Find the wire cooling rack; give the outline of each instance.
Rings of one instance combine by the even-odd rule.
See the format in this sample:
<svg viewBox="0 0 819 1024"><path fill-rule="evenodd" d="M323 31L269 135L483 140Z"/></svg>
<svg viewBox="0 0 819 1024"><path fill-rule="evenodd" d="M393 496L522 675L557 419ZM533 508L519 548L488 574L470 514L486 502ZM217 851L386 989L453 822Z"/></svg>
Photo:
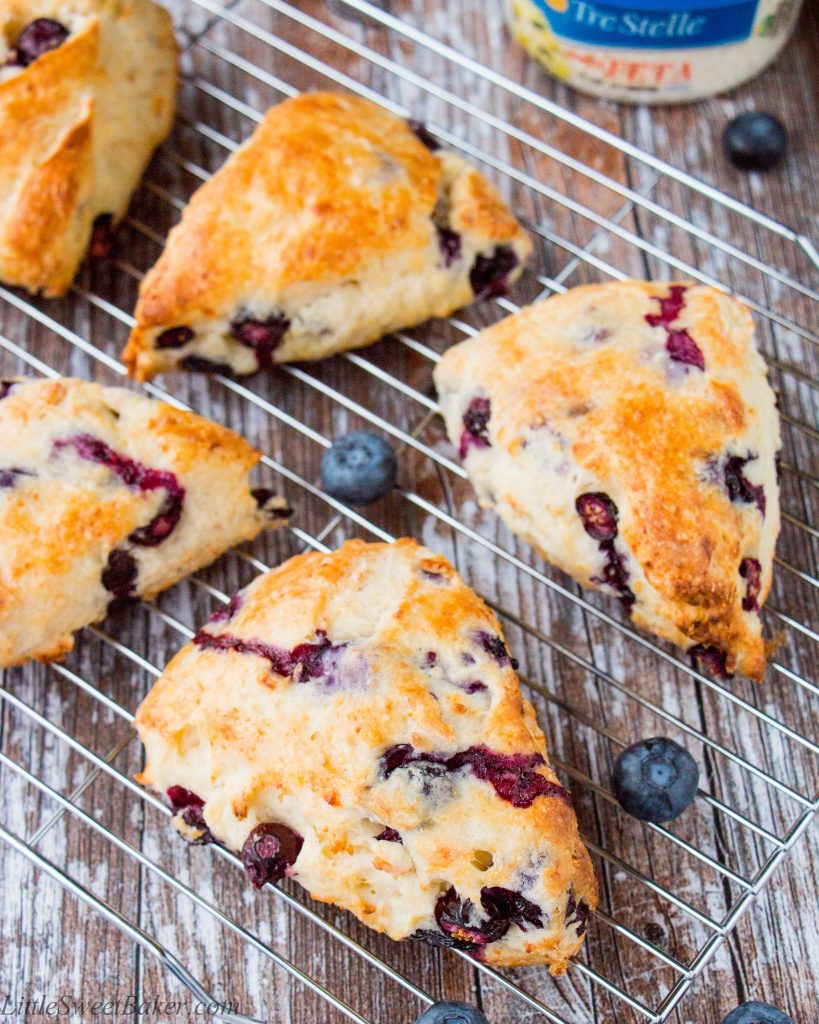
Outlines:
<svg viewBox="0 0 819 1024"><path fill-rule="evenodd" d="M305 88L341 88L372 99L398 114L424 117L441 141L468 155L494 179L532 232L538 255L513 296L317 365L285 367L267 379L167 378L146 392L203 413L244 433L265 452L261 470L297 508L293 526L223 557L217 565L129 614L83 631L66 664L9 671L0 694L0 783L4 794L0 835L9 846L124 933L101 974L119 976L137 999L166 984L153 956L203 1002L218 991L218 1019L408 1021L445 992L479 1000L491 1018L561 1022L665 1022L807 827L817 806L816 700L819 688L808 678L816 641L815 516L819 482L815 474L816 291L806 283L819 261L809 240L514 83L364 0L293 5L275 0L180 0L172 5L183 45L183 87L175 132L156 157L119 234L117 259L84 269L67 299L48 303L0 287L1 370L122 382L121 353L138 284L191 193L251 131L268 106ZM315 904L290 881L252 897L232 856L219 848L191 849L170 839L166 807L131 781L141 759L131 724L134 709L166 661L218 601L271 564L307 548L327 550L348 536L387 539L412 534L446 554L498 612L550 741L555 767L573 787L581 825L601 881L601 909L569 975L555 982L542 968L500 973L465 957L375 936L343 913ZM677 650L636 631L605 596L583 592L479 509L442 433L430 373L445 347L530 301L587 281L628 277L685 277L735 290L754 311L784 423L783 532L765 627L779 639L765 686L723 685L691 670ZM704 769L695 807L669 827L637 824L618 809L608 787L609 767L624 743L661 732L684 741ZM365 424L391 436L401 451L401 487L366 516L322 494L317 484L319 455L335 435ZM779 243L776 267L753 256L756 238Z"/></svg>

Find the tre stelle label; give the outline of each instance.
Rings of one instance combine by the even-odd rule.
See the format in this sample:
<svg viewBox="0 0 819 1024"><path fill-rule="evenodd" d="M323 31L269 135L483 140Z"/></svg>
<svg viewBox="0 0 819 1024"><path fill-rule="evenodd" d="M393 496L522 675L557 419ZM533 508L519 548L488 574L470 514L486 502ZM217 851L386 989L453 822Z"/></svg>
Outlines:
<svg viewBox="0 0 819 1024"><path fill-rule="evenodd" d="M552 30L556 35L583 43L627 48L680 49L717 45L747 40L752 34L759 0L712 0L706 5L705 0L534 0L535 5L546 15Z"/></svg>

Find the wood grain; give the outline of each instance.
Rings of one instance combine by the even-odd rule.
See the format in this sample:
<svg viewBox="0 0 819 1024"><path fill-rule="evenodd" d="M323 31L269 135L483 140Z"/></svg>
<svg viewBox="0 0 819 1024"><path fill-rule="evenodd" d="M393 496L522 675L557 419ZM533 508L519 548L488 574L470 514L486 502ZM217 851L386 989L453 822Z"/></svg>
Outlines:
<svg viewBox="0 0 819 1024"><path fill-rule="evenodd" d="M760 710L795 733L817 737L817 698L786 673L816 680L815 645L769 610L765 627L783 638L763 688L737 681L730 688L748 707L732 704L722 690L699 683L632 636L611 601L582 592L477 507L468 484L420 452L403 447L400 478L407 491L476 531L478 541L398 492L367 513L382 530L417 536L453 559L467 580L498 608L557 761L573 788L584 833L594 847L604 908L621 930L601 918L592 927L582 963L652 1008L676 981L674 970L634 938L689 966L715 934L699 914L722 925L805 811L802 804L747 768L754 765L784 787L815 798L819 764L801 743L757 717ZM560 120L375 23L332 17L321 0L308 0L297 7L394 63L380 66L280 14L264 0L233 0L224 19L191 0L173 0L187 72L174 134L157 155L118 235L117 259L82 270L74 293L57 302L0 297L0 335L59 371L115 384L120 377L76 343L85 338L117 359L129 326L104 303L131 312L138 282L201 176L218 168L228 151L202 124L236 142L246 138L255 123L242 105L259 112L283 97L282 86L328 87L318 61L402 105L514 169L511 176L484 164L521 214L539 230L537 272L561 286L605 278L605 270L574 257L579 249L626 274L671 276L670 265L628 239L632 233L807 329L817 331L816 304L575 171L541 146L528 145L469 113L470 103L815 287L817 282L793 244L741 219ZM507 37L501 0L394 0L388 7L432 36L814 238L819 204L817 136L819 9L808 2L794 42L771 70L731 95L693 106L648 111L589 100L547 79ZM66 815L45 832L36 849L169 948L217 998L234 1000L243 1012L276 1024L334 1024L345 1016L85 824ZM133 796L120 779L101 773L76 800L76 804L375 1024L410 1024L424 1004L275 894L250 891L239 870L208 849L188 848L173 836L163 815ZM0 843L0 998L187 999L178 982L128 939ZM800 1024L819 1020L819 861L815 832L807 829L671 1016L673 1024L716 1024L739 1001L755 996L780 1006ZM75 685L71 672L132 713L152 682L151 673L101 636L85 630L63 671L32 666L6 673L7 691L103 759L127 736L128 724ZM357 361L341 358L243 383L258 398L329 439L366 423L355 403L451 459L440 422L390 384L377 383ZM616 810L608 794L608 772L622 744L660 731L683 740L703 767L704 798L666 833L645 828ZM478 1001L494 1024L548 1019L463 958L384 939L288 885L288 893L429 994ZM229 592L253 577L253 567L233 553L206 572L102 630L160 668L184 639L172 621L192 628L214 602L205 585ZM239 430L289 471L315 483L322 446L216 380L173 377L160 382L193 407ZM770 374L787 416L785 460L789 466L817 477L815 391L790 371L819 377L815 346L792 331L759 319L762 349L776 361ZM0 708L0 750L66 796L89 779L89 760L5 701ZM644 1018L578 967L556 982L538 968L505 975L571 1024L635 1024ZM758 108L781 115L792 131L788 161L774 173L746 176L720 156L719 130L738 111ZM778 568L771 606L816 630L817 591L792 568L817 576L815 539L790 520L784 524ZM0 764L1 825L29 838L51 820L56 805ZM266 468L259 474L285 490L298 511L298 528L330 545L368 530ZM431 396L430 361L391 338L362 353L367 364ZM796 523L816 523L819 489L792 469L783 475L783 506ZM271 565L302 549L298 535L283 531L246 549ZM438 323L408 334L437 352L463 336L456 327ZM238 18L310 52L312 68L244 29ZM138 744L130 742L112 764L130 778L140 765ZM475 327L504 316L504 308L488 305L462 315ZM516 289L515 302L532 300L545 286L530 272ZM25 364L0 346L0 372L25 372ZM147 1019L194 1020L190 1007ZM731 807L768 832L752 831L731 816ZM622 233L599 228L600 218L614 218ZM228 52L261 67L256 78ZM590 208L598 222L569 208L573 202ZM487 543L520 560L516 570Z"/></svg>

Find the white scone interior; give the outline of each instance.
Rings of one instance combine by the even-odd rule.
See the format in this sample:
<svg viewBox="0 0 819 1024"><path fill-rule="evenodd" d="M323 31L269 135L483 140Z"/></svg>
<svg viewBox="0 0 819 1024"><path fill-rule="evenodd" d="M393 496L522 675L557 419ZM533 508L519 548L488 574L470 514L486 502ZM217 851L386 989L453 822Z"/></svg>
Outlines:
<svg viewBox="0 0 819 1024"><path fill-rule="evenodd" d="M570 796L549 767L544 739L530 704L524 700L496 618L443 559L408 539L389 545L350 541L335 553L301 555L256 580L220 611L172 661L139 710L135 721L147 753L141 780L166 796L175 812L174 822L187 840L217 842L239 853L255 885L292 875L314 897L348 909L363 922L397 940L415 936L437 945L461 948L488 962L502 964L547 963L558 974L580 945L597 896L590 860L579 838Z"/></svg>
<svg viewBox="0 0 819 1024"><path fill-rule="evenodd" d="M512 530L580 583L616 595L640 626L691 651L700 667L722 677L736 671L759 680L765 671L765 652L759 611L770 589L774 551L780 520L776 461L781 442L776 406L747 310L733 298L704 286L630 281L579 287L528 308L447 351L434 374L449 438L458 448L482 506L496 511Z"/></svg>
<svg viewBox="0 0 819 1024"><path fill-rule="evenodd" d="M0 625L0 667L33 658L53 659L71 650L74 630L103 618L111 608L137 597L150 597L217 557L227 548L257 535L264 527L285 521L286 503L262 490L252 493L248 475L260 456L241 437L200 417L128 391L70 379L52 381L11 378L0 381Z"/></svg>

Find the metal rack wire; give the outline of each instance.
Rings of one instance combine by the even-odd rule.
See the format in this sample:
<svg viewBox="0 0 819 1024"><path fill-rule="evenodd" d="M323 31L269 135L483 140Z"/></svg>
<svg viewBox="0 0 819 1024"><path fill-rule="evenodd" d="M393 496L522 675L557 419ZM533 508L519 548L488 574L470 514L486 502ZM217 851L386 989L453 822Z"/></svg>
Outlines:
<svg viewBox="0 0 819 1024"><path fill-rule="evenodd" d="M572 973L584 987L578 998L540 974L500 972L471 961L483 999L498 991L537 1018L554 1022L667 1020L810 822L819 804L819 745L811 732L818 688L800 668L817 636L805 614L816 602L814 515L819 485L810 460L814 441L817 336L810 326L819 293L801 279L819 259L811 241L503 77L365 0L340 0L358 22L338 22L317 2L306 11L281 0L179 0L174 7L183 41L184 84L176 132L160 150L126 223L128 258L116 258L116 275L86 269L64 303L48 304L0 287L0 349L4 370L116 380L125 372L117 357L132 320L126 297L152 262L193 189L245 138L268 105L305 88L340 86L402 114L425 115L436 136L481 164L514 203L538 243L538 260L514 297L527 302L589 279L678 275L734 290L755 310L787 432L782 484L785 531L766 623L783 634L764 694L736 681L730 688L691 669L675 650L637 631L604 598L582 592L471 505L463 469L448 456L429 385L431 368L445 345L520 307L510 298L319 366L285 366L275 381L169 380L173 394L149 383L146 392L236 426L264 449L264 470L285 488L300 515L283 537L249 546L144 608L139 622L87 629L67 663L11 673L0 693L3 785L43 796L48 813L26 835L0 822L0 838L162 962L200 1000L210 994L144 921L127 916L43 852L46 839L69 821L98 836L135 865L140 880L150 876L349 1020L369 1024L350 992L341 997L239 916L188 883L141 837L132 842L84 806L106 785L155 819L170 812L117 765L135 749L131 710L100 666L111 666L146 690L170 652L191 636L206 600L226 601L228 590L277 558L308 548L327 550L351 534L388 540L397 532L413 532L451 556L499 614L525 670L522 678L548 727L556 768L579 789L580 820L603 881L601 910ZM669 827L625 823L605 783L608 765L637 722L686 739L706 768L692 819ZM370 519L323 494L310 474L293 471L293 450L310 466L338 428L355 420L391 434L401 449L404 486ZM270 899L341 947L352 968L365 965L374 983L405 990L408 1019L438 996L406 957L287 885L271 889ZM19 696L21 678L57 681L73 697L119 725L113 746L101 753L62 725L60 717ZM7 740L18 727L78 756L82 778L68 793L59 775L27 765ZM628 165L628 186L548 141L556 125L573 137L617 154ZM730 239L748 238L748 228L782 239L783 259L773 268ZM676 942L641 931L632 908L645 898L662 907ZM542 138L522 130L499 114L514 104L538 115ZM674 881L692 863L710 880L700 901ZM678 193L697 214L685 218L666 207ZM622 971L599 969L614 948ZM228 1009L216 1017L237 1022L253 1019ZM214 847L212 852L236 864L232 854ZM776 699L787 691L787 715ZM420 949L417 959L439 956Z"/></svg>

